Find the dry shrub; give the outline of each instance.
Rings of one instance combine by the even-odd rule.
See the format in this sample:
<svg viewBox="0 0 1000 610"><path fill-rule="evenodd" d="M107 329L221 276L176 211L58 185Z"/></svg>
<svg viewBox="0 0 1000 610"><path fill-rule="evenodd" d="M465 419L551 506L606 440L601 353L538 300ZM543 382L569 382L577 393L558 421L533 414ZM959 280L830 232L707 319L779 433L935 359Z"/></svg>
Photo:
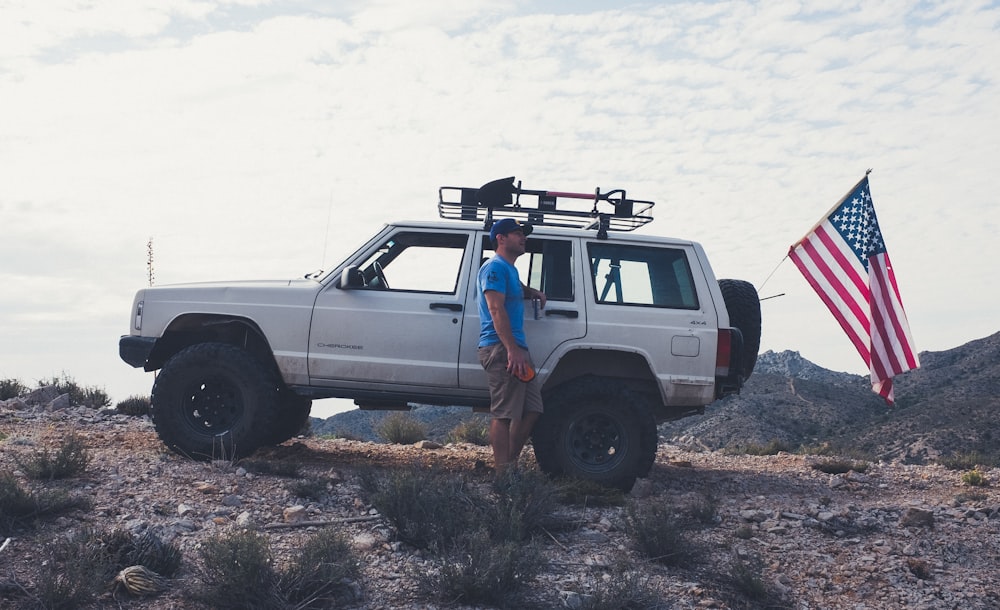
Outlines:
<svg viewBox="0 0 1000 610"><path fill-rule="evenodd" d="M425 439L427 432L425 426L407 413L395 412L384 418L376 428L376 433L385 441L396 444L412 444Z"/></svg>

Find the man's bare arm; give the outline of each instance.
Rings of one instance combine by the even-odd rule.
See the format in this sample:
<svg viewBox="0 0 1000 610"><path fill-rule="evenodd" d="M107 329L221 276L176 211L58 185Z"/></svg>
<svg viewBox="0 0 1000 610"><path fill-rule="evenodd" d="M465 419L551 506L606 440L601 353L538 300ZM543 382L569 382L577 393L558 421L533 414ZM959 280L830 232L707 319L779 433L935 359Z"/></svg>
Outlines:
<svg viewBox="0 0 1000 610"><path fill-rule="evenodd" d="M495 290L488 290L483 293L493 321L494 328L501 341L507 350L508 356L507 370L516 375L522 375L526 372L529 362L528 352L517 344L512 332L511 324L504 306L505 295Z"/></svg>

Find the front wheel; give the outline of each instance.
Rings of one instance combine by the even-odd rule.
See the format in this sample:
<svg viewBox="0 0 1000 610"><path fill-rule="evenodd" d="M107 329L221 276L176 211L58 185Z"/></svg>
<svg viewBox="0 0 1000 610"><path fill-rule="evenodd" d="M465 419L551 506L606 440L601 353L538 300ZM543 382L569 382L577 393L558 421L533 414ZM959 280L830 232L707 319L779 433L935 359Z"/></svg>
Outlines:
<svg viewBox="0 0 1000 610"><path fill-rule="evenodd" d="M629 391L625 385L613 380L587 377L558 390L546 401L544 414L536 425L533 445L540 468L550 474L585 479L629 491L638 477L647 475L655 459L657 443L657 429L643 395Z"/></svg>
<svg viewBox="0 0 1000 610"><path fill-rule="evenodd" d="M279 404L279 384L272 371L251 354L235 346L219 343L204 343L191 346L177 353L166 362L153 386L150 410L155 429L163 442L173 451L194 459L236 459L250 454L266 440Z"/></svg>
<svg viewBox="0 0 1000 610"><path fill-rule="evenodd" d="M307 429L312 403L311 399L297 395L286 388L281 391L279 411L272 428L266 433L262 445L277 445L302 433Z"/></svg>

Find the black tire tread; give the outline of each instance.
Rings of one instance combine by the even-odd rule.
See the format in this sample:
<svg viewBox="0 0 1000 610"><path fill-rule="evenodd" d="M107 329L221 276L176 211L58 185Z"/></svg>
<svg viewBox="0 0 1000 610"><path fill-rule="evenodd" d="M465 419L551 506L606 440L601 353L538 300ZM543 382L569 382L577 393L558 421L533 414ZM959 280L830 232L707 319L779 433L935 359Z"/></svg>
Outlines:
<svg viewBox="0 0 1000 610"><path fill-rule="evenodd" d="M569 423L568 419L577 409L594 405L610 405L618 414L631 420L638 432L637 454L629 458L632 465L621 472L590 475L585 477L605 485L619 488L627 492L633 487L636 478L648 475L655 460L658 441L657 428L646 396L630 390L620 381L592 376L586 376L562 386L546 396L545 413L535 426L532 443L539 468L551 476L576 475L566 465L568 458L560 453L563 449L560 440Z"/></svg>
<svg viewBox="0 0 1000 610"><path fill-rule="evenodd" d="M749 378L754 371L760 348L761 330L762 323L760 303L758 294L754 286L750 282L732 279L720 279L719 284L728 313L731 325L740 330L743 336L744 347L742 355L743 368L742 373L744 380Z"/></svg>
<svg viewBox="0 0 1000 610"><path fill-rule="evenodd" d="M247 351L229 344L212 342L192 345L173 355L164 365L157 377L152 390L150 414L157 433L168 448L181 455L194 459L237 459L248 455L258 448L266 438L269 430L273 430L277 411L279 383L271 369ZM232 377L245 393L245 416L223 434L201 434L191 428L183 419L180 394L186 385L207 371L215 371Z"/></svg>

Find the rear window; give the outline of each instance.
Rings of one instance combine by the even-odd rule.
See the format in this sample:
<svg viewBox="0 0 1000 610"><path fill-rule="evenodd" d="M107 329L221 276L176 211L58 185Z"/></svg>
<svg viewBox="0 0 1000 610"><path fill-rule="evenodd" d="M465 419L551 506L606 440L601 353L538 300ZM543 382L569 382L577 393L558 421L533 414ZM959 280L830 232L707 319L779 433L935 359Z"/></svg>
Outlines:
<svg viewBox="0 0 1000 610"><path fill-rule="evenodd" d="M600 243L592 242L587 245L596 303L600 304L655 307L677 309L699 309L699 303L686 253L683 249Z"/></svg>

